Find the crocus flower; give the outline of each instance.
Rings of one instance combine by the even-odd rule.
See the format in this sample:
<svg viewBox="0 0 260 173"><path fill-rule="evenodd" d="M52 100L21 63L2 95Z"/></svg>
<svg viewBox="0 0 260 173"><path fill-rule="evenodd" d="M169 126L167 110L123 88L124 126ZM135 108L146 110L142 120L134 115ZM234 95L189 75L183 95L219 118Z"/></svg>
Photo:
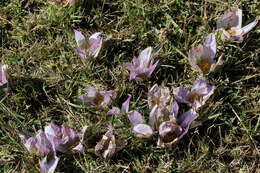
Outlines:
<svg viewBox="0 0 260 173"><path fill-rule="evenodd" d="M151 108L157 105L158 106L166 106L166 105L170 99L171 97L170 90L166 87L159 87L156 83L148 92L148 104L150 108Z"/></svg>
<svg viewBox="0 0 260 173"><path fill-rule="evenodd" d="M155 69L158 63L158 60L157 62L153 64L154 60L154 55L152 52L152 47L148 47L142 51L137 58L135 57L133 58L132 63L126 63L125 66L130 72L130 80L134 80L141 81L145 80L150 77L153 72Z"/></svg>
<svg viewBox="0 0 260 173"><path fill-rule="evenodd" d="M61 128L52 122L52 123L44 128L44 131L40 130L38 132L36 135L37 136L29 137L21 134L19 135L24 146L30 154L31 153L32 153L40 155L45 156L40 162L40 168L41 172L46 173L53 173L58 163L59 159L56 155L56 151L62 152L73 151L71 150L79 151L83 153L84 149L83 144L84 135L87 130L87 127L83 127L82 131L78 133L71 128L69 127L65 124L63 124Z"/></svg>
<svg viewBox="0 0 260 173"><path fill-rule="evenodd" d="M107 106L111 103L112 99L114 99L116 98L116 94L115 92L111 90L112 91L105 91L100 89L96 89L92 87L87 87L86 89L87 93L80 96L79 99L81 102L89 104L96 106L100 106L103 107Z"/></svg>
<svg viewBox="0 0 260 173"><path fill-rule="evenodd" d="M98 55L101 49L103 41L103 39L101 36L101 32L94 33L94 34L89 37L89 39L86 39L82 33L74 29L75 37L77 44L78 48L76 49L76 53L81 57L84 59L89 58L96 58Z"/></svg>
<svg viewBox="0 0 260 173"><path fill-rule="evenodd" d="M102 159L106 159L110 158L119 151L123 149L127 144L127 140L117 141L115 137L114 132L115 129L111 126L110 125L108 131L104 134L101 140L96 144L95 149L95 154L98 156L104 158Z"/></svg>
<svg viewBox="0 0 260 173"><path fill-rule="evenodd" d="M8 66L6 65L0 65L0 87L5 85L5 83L6 85L8 81L7 80L7 75L6 71Z"/></svg>
<svg viewBox="0 0 260 173"><path fill-rule="evenodd" d="M127 99L122 105L121 109L117 107L113 106L107 113L107 115L117 115L121 113L126 114L124 113L128 113L130 101L131 100L131 96L130 95Z"/></svg>
<svg viewBox="0 0 260 173"><path fill-rule="evenodd" d="M191 90L191 91L185 88L181 87L177 87L174 91L174 95L178 102L185 103L190 104L196 109L204 105L205 103L214 92L214 91L216 87L208 85L206 79L202 78L198 78L194 84Z"/></svg>
<svg viewBox="0 0 260 173"><path fill-rule="evenodd" d="M66 124L65 123L60 127L56 125L53 122L49 124L51 125L46 126L44 130L45 133L49 140L53 143L55 150L65 153L66 152L74 150L74 151L78 151L82 153L84 153L84 147L82 143L83 143L84 137L85 134L88 129L86 126L82 128L83 129L79 132L76 132L75 130L71 128Z"/></svg>
<svg viewBox="0 0 260 173"><path fill-rule="evenodd" d="M158 140L157 145L163 147L168 147L172 146L172 144L176 142L182 138L188 132L190 124L198 117L198 114L192 109L179 116L178 115L179 106L178 106L177 102L173 102L172 107L172 114L169 118L170 120L162 122L159 127L159 136Z"/></svg>
<svg viewBox="0 0 260 173"><path fill-rule="evenodd" d="M157 106L157 105L153 107L149 115L149 123L153 129L159 130L158 129L159 125L164 121L166 116L167 116L168 112L166 108L167 107L161 106Z"/></svg>
<svg viewBox="0 0 260 173"><path fill-rule="evenodd" d="M35 135L37 136L29 137L21 134L19 135L25 148L26 148L29 153L32 153L40 155L45 156L40 162L40 169L42 173L50 173L54 172L57 166L59 159L56 155L56 152L53 144L52 141L50 141L45 133L41 130Z"/></svg>
<svg viewBox="0 0 260 173"><path fill-rule="evenodd" d="M217 66L222 64L222 62L219 58L219 60L217 63L214 59L216 54L216 42L215 35L213 34L209 34L206 39L203 45L201 45L201 44L194 48L190 51L188 57L190 65L197 71L204 73L202 74L207 74L215 69Z"/></svg>
<svg viewBox="0 0 260 173"><path fill-rule="evenodd" d="M255 19L254 21L243 27L242 26L242 10L240 9L235 8L225 12L217 21L217 28L221 30L226 38L231 41L239 42L243 41L243 36L246 34L256 26L258 22L258 19Z"/></svg>
<svg viewBox="0 0 260 173"><path fill-rule="evenodd" d="M143 123L145 122L143 117L138 111L134 110L129 112L128 112L127 116L132 125L132 131L134 134L136 136L140 138L149 138L153 135L153 131L150 125Z"/></svg>

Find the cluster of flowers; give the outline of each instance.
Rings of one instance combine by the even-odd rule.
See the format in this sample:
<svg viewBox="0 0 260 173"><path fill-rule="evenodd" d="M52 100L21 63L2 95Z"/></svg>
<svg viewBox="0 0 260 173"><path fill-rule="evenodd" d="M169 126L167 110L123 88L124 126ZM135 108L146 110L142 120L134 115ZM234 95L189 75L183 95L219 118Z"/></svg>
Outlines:
<svg viewBox="0 0 260 173"><path fill-rule="evenodd" d="M149 122L145 123L145 118L136 110L129 111L131 97L130 95L120 108L113 106L107 113L108 116L125 115L131 124L131 130L136 137L143 138L149 138L158 132L158 136L157 145L163 147L169 147L179 140L187 133L192 122L200 116L195 112L202 107L213 93L216 87L208 85L206 78L197 78L191 90L183 87L176 87L172 94L168 87L161 87L156 84L148 90L148 105L150 109ZM40 168L42 172L47 173L54 171L58 163L59 159L56 154L58 152L62 153L74 151L78 151L84 154L84 135L89 127L83 127L81 132L77 132L65 124L60 127L52 123L45 127L44 131L40 130L35 136L30 137L20 134L20 137L26 149L30 152L45 156L40 162ZM203 45L199 45L191 50L188 56L190 65L197 71L205 75L215 70L215 68L224 63L220 60L216 61L215 57L217 49L215 34L209 34L206 38ZM244 35L257 25L258 21L257 19L246 26L242 27L242 11L239 9L233 9L224 13L217 22L217 28L229 41L241 42ZM134 57L131 63L125 63L125 67L130 71L130 80L142 81L146 80L151 76L159 61L154 62L154 58L158 51L154 53L152 47L148 47L141 52L138 57ZM81 32L74 30L77 46L76 53L84 59L96 58L99 54L104 40L100 31L86 39ZM116 140L114 132L114 128L110 125L107 131L95 147L95 154L105 159L109 158L126 146L127 140ZM80 101L89 105L103 107L108 107L117 94L113 91L107 91L90 87L86 87L86 93L78 97ZM5 86L7 83L6 70L7 66L0 66L0 86ZM191 105L191 109L179 116L179 106L177 102ZM171 102L173 95L176 101Z"/></svg>

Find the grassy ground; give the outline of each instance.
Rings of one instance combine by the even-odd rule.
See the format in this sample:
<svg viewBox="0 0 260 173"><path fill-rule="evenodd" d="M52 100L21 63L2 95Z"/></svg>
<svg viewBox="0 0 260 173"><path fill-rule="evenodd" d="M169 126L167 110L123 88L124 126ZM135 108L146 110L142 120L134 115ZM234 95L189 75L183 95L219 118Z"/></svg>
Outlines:
<svg viewBox="0 0 260 173"><path fill-rule="evenodd" d="M24 131L34 132L42 128L52 120L59 124L65 122L78 129L83 125L88 125L92 127L92 134L88 140L88 151L86 155L73 154L63 155L58 165L57 172L253 172L260 172L260 157L259 152L260 142L260 67L260 30L259 26L247 35L244 42L240 44L231 43L219 44L217 57L221 57L226 62L220 71L208 76L210 83L218 87L214 95L205 107L199 111L200 117L197 124L180 142L170 149L156 148L156 137L150 140L140 140L134 137L129 131L130 125L125 117L116 117L113 121L119 138L128 138L129 145L109 161L105 161L95 156L92 149L101 136L106 130L106 125L111 119L106 119L104 110L81 106L76 104L75 100L83 92L84 87L91 86L117 90L118 95L114 105L120 106L130 93L133 97L132 107L139 110L147 116L149 112L146 102L148 88L157 83L172 87L183 85L191 86L199 74L193 71L188 63L187 54L192 47L203 41L207 34L215 31L216 19L229 7L236 5L243 9L244 24L251 22L260 12L260 4L255 0L192 0L188 1L176 0L115 0L107 1L103 0L87 1L77 8L64 8L59 5L55 5L49 0L3 0L0 7L0 27L3 32L2 39L0 64L9 64L9 92L0 92L0 172L38 172L38 157L30 155L24 150L17 133ZM158 67L149 81L141 83L128 80L128 73L122 63L129 61L143 49L150 45L154 47L160 44L164 45L158 58L160 62ZM90 65L84 65L81 60L74 52L76 45L72 29L81 30L86 36L101 30L106 35L112 34L112 39L106 44L100 57Z"/></svg>

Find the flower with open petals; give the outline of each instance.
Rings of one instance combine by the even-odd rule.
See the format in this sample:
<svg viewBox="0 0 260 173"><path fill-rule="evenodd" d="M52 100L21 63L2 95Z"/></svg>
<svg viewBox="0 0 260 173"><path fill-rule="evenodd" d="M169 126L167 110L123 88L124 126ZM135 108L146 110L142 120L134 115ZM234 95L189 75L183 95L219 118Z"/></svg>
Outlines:
<svg viewBox="0 0 260 173"><path fill-rule="evenodd" d="M188 57L190 65L197 71L204 73L202 74L207 74L215 69L217 66L222 64L222 61L219 59L217 63L214 59L216 54L216 42L215 35L213 34L209 34L206 39L203 45L201 45L201 44L194 48L190 51Z"/></svg>
<svg viewBox="0 0 260 173"><path fill-rule="evenodd" d="M177 102L173 102L172 107L172 115L168 118L170 118L170 120L162 122L159 127L159 136L158 140L157 145L163 147L170 147L174 143L181 139L188 131L191 123L198 117L198 114L192 109L179 116L178 115L179 106L178 106Z"/></svg>
<svg viewBox="0 0 260 173"><path fill-rule="evenodd" d="M94 34L89 37L89 39L86 39L82 33L74 29L75 37L77 44L78 48L76 49L76 53L81 57L85 59L88 58L96 58L98 55L101 49L103 41L103 39L101 36L101 32L94 33Z"/></svg>
<svg viewBox="0 0 260 173"><path fill-rule="evenodd" d="M0 65L0 87L3 86L8 83L7 79L7 75L6 71L8 66L6 65Z"/></svg>
<svg viewBox="0 0 260 173"><path fill-rule="evenodd" d="M83 103L90 104L95 106L99 106L103 107L107 106L111 103L112 99L114 99L116 98L116 94L115 91L106 91L99 89L98 89L91 87L87 87L86 89L87 93L80 96L79 95L79 100Z"/></svg>
<svg viewBox="0 0 260 173"><path fill-rule="evenodd" d="M129 112L128 112L127 116L132 125L132 131L135 135L136 136L140 138L149 138L153 135L153 131L150 125L147 124L146 125L143 117L138 111L134 110Z"/></svg>
<svg viewBox="0 0 260 173"><path fill-rule="evenodd" d="M243 40L243 36L246 34L256 26L258 22L258 19L255 19L254 21L243 27L242 26L242 11L241 9L233 8L233 9L226 11L217 21L217 29L221 29L219 30L222 31L224 35L228 40L238 42L242 42Z"/></svg>
<svg viewBox="0 0 260 173"><path fill-rule="evenodd" d="M141 81L145 80L150 77L153 72L155 69L158 63L158 60L157 62L153 64L154 60L154 55L152 51L153 50L152 47L148 47L142 51L137 58L135 57L133 58L132 63L126 63L125 66L130 72L130 80L134 80Z"/></svg>
<svg viewBox="0 0 260 173"><path fill-rule="evenodd" d="M82 153L84 153L84 147L82 143L83 143L84 137L85 134L88 129L87 127L83 127L81 131L80 132L76 132L75 130L71 128L66 124L65 123L60 127L56 125L52 122L52 123L44 128L44 131L49 140L53 143L55 150L59 151L64 153L70 151L78 151Z"/></svg>
<svg viewBox="0 0 260 173"><path fill-rule="evenodd" d="M196 109L197 109L205 104L205 103L214 92L214 91L216 87L208 85L206 79L202 78L198 78L190 91L188 89L181 87L177 87L174 91L174 95L178 102L190 104Z"/></svg>
<svg viewBox="0 0 260 173"><path fill-rule="evenodd" d="M123 149L127 144L127 141L125 140L117 141L115 137L114 132L115 129L111 126L110 125L108 131L104 134L101 140L99 141L95 147L95 153L96 155L105 159L111 158L111 157L119 151Z"/></svg>
<svg viewBox="0 0 260 173"><path fill-rule="evenodd" d="M165 87L159 87L156 83L148 92L148 104L150 108L151 108L157 105L158 106L166 106L166 105L170 99L171 97L170 91L169 88Z"/></svg>
<svg viewBox="0 0 260 173"><path fill-rule="evenodd" d="M40 162L40 168L41 172L46 173L51 173L55 170L58 163L59 159L56 155L56 151L62 152L66 152L74 150L77 151L84 152L83 141L86 130L87 132L87 127L83 127L82 131L78 133L71 128L69 127L65 124L63 124L61 128L52 122L47 126L43 129L45 131L39 130L36 136L30 137L20 134L19 135L24 146L30 154L31 153L32 153L40 155L45 156Z"/></svg>

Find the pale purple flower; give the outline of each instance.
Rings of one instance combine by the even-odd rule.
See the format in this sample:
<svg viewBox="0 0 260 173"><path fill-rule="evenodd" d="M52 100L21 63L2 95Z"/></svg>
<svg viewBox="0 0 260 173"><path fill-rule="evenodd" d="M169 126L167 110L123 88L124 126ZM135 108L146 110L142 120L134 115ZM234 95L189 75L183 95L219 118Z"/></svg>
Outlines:
<svg viewBox="0 0 260 173"><path fill-rule="evenodd" d="M89 37L89 39L86 39L82 33L74 29L75 37L77 44L78 48L76 49L76 53L81 57L85 59L88 58L96 58L98 55L101 49L103 41L103 39L101 36L101 32L94 33L94 34Z"/></svg>
<svg viewBox="0 0 260 173"><path fill-rule="evenodd" d="M135 57L133 58L132 63L126 63L125 66L130 72L130 80L134 80L141 81L145 80L151 76L151 75L155 69L158 63L158 60L155 64L154 61L154 53L152 52L153 48L152 47L148 47L142 51L137 58Z"/></svg>
<svg viewBox="0 0 260 173"><path fill-rule="evenodd" d="M170 91L169 88L165 87L159 87L156 83L148 92L148 104L150 108L151 108L157 105L158 106L166 106L166 105L169 101L171 97Z"/></svg>
<svg viewBox="0 0 260 173"><path fill-rule="evenodd" d="M127 99L122 105L121 109L117 107L113 106L107 113L107 115L119 115L121 113L126 114L124 113L128 113L130 101L131 100L131 96L130 95Z"/></svg>
<svg viewBox="0 0 260 173"><path fill-rule="evenodd" d="M242 26L242 11L241 9L233 8L233 9L226 11L217 21L217 29L218 29L223 32L224 35L228 40L238 42L242 42L243 40L243 36L246 34L256 26L258 22L258 19L255 19L254 21L243 27Z"/></svg>
<svg viewBox="0 0 260 173"><path fill-rule="evenodd" d="M6 65L0 65L0 87L8 83L7 78L7 72L6 71L8 66Z"/></svg>
<svg viewBox="0 0 260 173"><path fill-rule="evenodd" d="M190 51L188 57L190 65L197 71L204 73L202 74L207 74L212 71L218 66L222 64L222 61L219 59L217 63L214 59L216 54L216 42L215 35L213 34L209 34L205 40L204 44L202 46L201 44L194 48Z"/></svg>
<svg viewBox="0 0 260 173"><path fill-rule="evenodd" d="M44 131L49 140L53 143L55 150L59 151L60 152L66 152L74 150L74 151L78 151L82 153L84 153L84 148L82 142L83 144L84 136L88 128L84 126L80 132L76 132L75 130L71 128L66 124L65 123L60 127L56 125L52 122L52 123L44 128Z"/></svg>
<svg viewBox="0 0 260 173"><path fill-rule="evenodd" d="M214 92L214 91L216 87L208 85L206 79L202 78L198 78L194 84L191 90L181 87L177 87L174 91L174 95L178 102L190 104L196 109L197 109L204 105L205 103Z"/></svg>
<svg viewBox="0 0 260 173"><path fill-rule="evenodd" d="M132 131L135 135L136 136L140 138L149 138L153 135L153 131L150 125L147 124L146 125L143 117L138 111L134 110L129 112L128 111L127 116L132 125Z"/></svg>
<svg viewBox="0 0 260 173"><path fill-rule="evenodd" d="M87 131L87 127L83 127L82 131L81 132L77 132L65 124L63 124L61 128L52 122L47 126L43 129L45 131L39 130L36 136L30 137L20 134L19 135L24 146L29 153L32 153L40 155L45 156L40 162L40 168L41 172L45 173L49 173L54 172L55 169L58 163L59 159L56 155L56 151L62 152L66 152L74 150L75 151L84 152L83 142L85 133Z"/></svg>
<svg viewBox="0 0 260 173"><path fill-rule="evenodd" d="M127 141L125 140L116 140L116 138L114 134L115 129L111 126L110 125L108 131L104 134L101 140L96 144L95 149L95 154L98 156L103 158L104 159L108 159L110 158L119 151L123 149L127 144Z"/></svg>
<svg viewBox="0 0 260 173"><path fill-rule="evenodd" d="M170 147L174 143L181 139L188 131L191 124L198 116L198 114L192 109L188 111L183 114L178 116L178 113L179 107L177 103L178 102L173 102L172 107L172 115L168 118L170 118L170 120L162 122L159 127L159 136L158 140L157 145L163 147Z"/></svg>
<svg viewBox="0 0 260 173"><path fill-rule="evenodd" d="M109 105L111 103L112 99L114 99L116 98L116 94L115 91L106 91L99 89L98 89L91 87L87 87L86 89L87 93L80 96L79 95L79 100L83 103L91 104L91 105L104 107Z"/></svg>
<svg viewBox="0 0 260 173"><path fill-rule="evenodd" d="M46 156L39 162L40 166L40 171L43 173L54 173L59 161L59 157L56 156L56 153L52 152L54 153L50 153Z"/></svg>
<svg viewBox="0 0 260 173"><path fill-rule="evenodd" d="M25 135L21 134L19 134L19 138L20 137L23 144L26 149L29 153L33 153L39 155L46 155L54 150L53 146L51 142L46 135L42 130L39 130L36 136L29 137Z"/></svg>

